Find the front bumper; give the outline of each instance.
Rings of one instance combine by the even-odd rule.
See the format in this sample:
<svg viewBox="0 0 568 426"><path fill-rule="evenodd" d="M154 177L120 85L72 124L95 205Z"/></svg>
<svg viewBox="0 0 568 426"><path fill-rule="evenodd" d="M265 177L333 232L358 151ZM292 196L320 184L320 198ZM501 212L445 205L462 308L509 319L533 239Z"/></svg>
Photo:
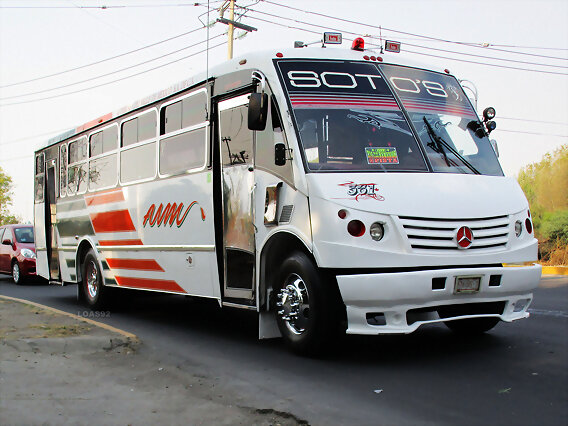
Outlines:
<svg viewBox="0 0 568 426"><path fill-rule="evenodd" d="M532 300L532 291L539 285L541 274L541 265L534 265L523 267L506 267L462 268L379 274L338 275L337 280L341 294L347 310L348 327L347 334L404 334L413 332L423 324L468 318L497 317L504 321L509 322L529 316L527 310ZM461 276L481 276L481 282L479 292L472 294L454 294L454 285L456 278ZM438 308L457 313L441 318L438 314ZM445 284L444 288L440 288L443 280Z"/></svg>
<svg viewBox="0 0 568 426"><path fill-rule="evenodd" d="M36 276L36 259L25 258L19 262L20 266L20 272L22 276L29 277L31 278Z"/></svg>

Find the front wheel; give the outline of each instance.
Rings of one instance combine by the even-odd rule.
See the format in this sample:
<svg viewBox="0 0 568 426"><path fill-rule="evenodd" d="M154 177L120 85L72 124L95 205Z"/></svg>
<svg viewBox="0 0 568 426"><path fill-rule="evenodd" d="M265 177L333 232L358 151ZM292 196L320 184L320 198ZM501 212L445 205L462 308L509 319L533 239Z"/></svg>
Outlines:
<svg viewBox="0 0 568 426"><path fill-rule="evenodd" d="M339 304L335 290L332 285L325 285L322 276L311 260L303 252L295 252L284 261L278 270L275 307L278 327L286 343L294 352L305 355L313 355L323 350L338 336L340 328Z"/></svg>
<svg viewBox="0 0 568 426"><path fill-rule="evenodd" d="M23 281L23 279L19 265L17 261L15 261L12 266L12 276L13 280L16 285L21 285Z"/></svg>
<svg viewBox="0 0 568 426"><path fill-rule="evenodd" d="M81 292L84 300L89 307L94 310L101 309L107 305L109 297L109 289L103 286L102 281L103 280L100 268L94 251L91 249L87 254L83 266L82 282L81 284L82 288Z"/></svg>

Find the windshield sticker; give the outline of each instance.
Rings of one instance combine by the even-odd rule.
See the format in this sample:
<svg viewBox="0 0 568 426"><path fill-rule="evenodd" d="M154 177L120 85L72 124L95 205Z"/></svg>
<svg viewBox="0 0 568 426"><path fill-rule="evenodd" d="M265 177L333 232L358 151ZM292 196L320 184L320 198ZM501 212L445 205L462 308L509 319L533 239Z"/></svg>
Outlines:
<svg viewBox="0 0 568 426"><path fill-rule="evenodd" d="M367 159L367 164L399 164L399 161L396 148L392 147L365 147L365 152Z"/></svg>
<svg viewBox="0 0 568 426"><path fill-rule="evenodd" d="M347 192L348 198L346 199L351 199L357 201L368 199L373 199L377 201L384 201L385 198L382 195L378 194L379 189L375 183L367 183L361 184L355 183L351 181L339 184L339 186L347 187Z"/></svg>

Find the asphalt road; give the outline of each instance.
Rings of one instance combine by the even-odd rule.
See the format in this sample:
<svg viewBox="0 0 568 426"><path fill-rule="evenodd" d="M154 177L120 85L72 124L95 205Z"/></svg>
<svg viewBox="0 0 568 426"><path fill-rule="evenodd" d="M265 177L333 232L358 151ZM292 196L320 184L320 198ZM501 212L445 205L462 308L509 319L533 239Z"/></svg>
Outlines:
<svg viewBox="0 0 568 426"><path fill-rule="evenodd" d="M252 407L267 408L290 413L315 425L559 425L568 425L568 277L543 277L530 310L531 318L510 324L501 324L485 335L468 339L457 337L442 325L425 326L412 335L375 337L348 336L338 344L336 351L323 359L300 358L287 352L279 340L257 341L257 322L254 312L218 308L215 303L196 301L184 297L125 291L119 306L95 319L137 334L144 343L141 350L180 366L188 366L218 380L222 387L237 392ZM58 287L36 284L15 286L7 276L0 275L0 294L30 300L73 313L93 317L92 313L76 303L76 286Z"/></svg>

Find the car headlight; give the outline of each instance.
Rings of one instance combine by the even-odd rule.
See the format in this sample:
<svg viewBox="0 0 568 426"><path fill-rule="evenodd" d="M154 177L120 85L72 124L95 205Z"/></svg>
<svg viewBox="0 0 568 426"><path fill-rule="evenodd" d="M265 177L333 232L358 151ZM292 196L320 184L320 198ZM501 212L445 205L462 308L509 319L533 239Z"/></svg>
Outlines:
<svg viewBox="0 0 568 426"><path fill-rule="evenodd" d="M25 258L31 258L35 259L36 257L36 255L32 250L28 249L23 249L22 248L21 253Z"/></svg>

